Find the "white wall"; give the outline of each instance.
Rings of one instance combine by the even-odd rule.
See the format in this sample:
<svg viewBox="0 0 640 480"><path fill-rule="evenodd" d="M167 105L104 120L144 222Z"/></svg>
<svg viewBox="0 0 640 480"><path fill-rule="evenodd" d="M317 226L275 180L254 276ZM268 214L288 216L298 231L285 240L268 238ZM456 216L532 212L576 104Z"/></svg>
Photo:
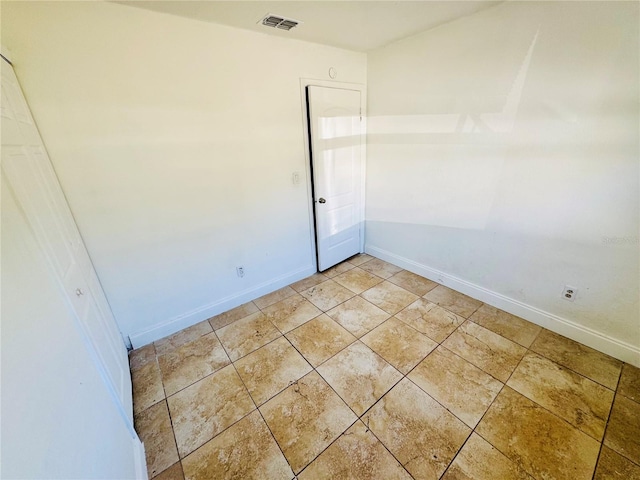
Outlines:
<svg viewBox="0 0 640 480"><path fill-rule="evenodd" d="M2 43L12 51L15 69L115 315L124 334L131 336L135 346L146 343L312 273L311 227L306 179L300 77L327 79L330 66L337 68L340 82L366 82L366 55L102 2L2 2ZM242 280L236 276L235 266L243 264L246 274ZM298 186L291 181L294 170L303 178Z"/></svg>
<svg viewBox="0 0 640 480"><path fill-rule="evenodd" d="M635 364L640 364L639 250L640 216L639 205L638 40L639 6L637 2L508 2L369 53L368 60L368 91L369 125L367 176L367 251L426 275ZM574 304L560 298L565 283L579 288Z"/></svg>
<svg viewBox="0 0 640 480"><path fill-rule="evenodd" d="M2 239L2 288L1 387L2 395L0 436L2 440L0 463L0 477L4 479L26 478L41 479L97 478L112 479L136 478L133 440L75 326L70 307L64 303L62 291L48 269L46 261L7 183L2 177Z"/></svg>

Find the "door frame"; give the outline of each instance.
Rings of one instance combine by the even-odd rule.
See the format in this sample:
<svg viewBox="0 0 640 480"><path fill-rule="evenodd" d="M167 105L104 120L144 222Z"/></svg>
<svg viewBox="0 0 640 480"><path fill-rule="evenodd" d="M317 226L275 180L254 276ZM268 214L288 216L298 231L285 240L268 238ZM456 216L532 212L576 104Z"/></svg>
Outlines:
<svg viewBox="0 0 640 480"><path fill-rule="evenodd" d="M365 219L366 153L367 111L367 94L366 85L358 83L353 83L307 78L300 78L300 88L303 131L304 152L307 194L310 246L310 253L314 270L318 271L316 236L315 213L313 194L313 180L311 168L311 146L309 141L310 137L306 91L306 86L315 86L351 90L359 91L362 116L361 131L361 196L360 200L361 208L359 219L362 226L362 234L360 240L360 253L364 253L365 237L364 223Z"/></svg>

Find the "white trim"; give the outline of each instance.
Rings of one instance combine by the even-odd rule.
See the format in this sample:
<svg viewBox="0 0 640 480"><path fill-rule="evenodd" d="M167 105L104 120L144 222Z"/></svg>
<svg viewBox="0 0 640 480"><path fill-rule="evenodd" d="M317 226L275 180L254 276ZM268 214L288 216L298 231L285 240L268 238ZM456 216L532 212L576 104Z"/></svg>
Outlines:
<svg viewBox="0 0 640 480"><path fill-rule="evenodd" d="M308 124L307 120L308 116L308 112L306 98L306 86L316 86L360 91L360 101L362 116L361 145L361 169L362 173L361 194L361 209L360 222L361 226L360 253L365 252L365 198L366 158L367 96L367 88L365 84L306 78L300 78L300 84L303 130L305 169L307 180L307 192L309 215L309 229L311 241L311 254L312 260L317 272L316 243L315 239L314 206L312 196L312 185L311 166Z"/></svg>
<svg viewBox="0 0 640 480"><path fill-rule="evenodd" d="M144 444L140 441L137 436L133 439L134 459L134 464L136 475L136 480L148 480L148 474L146 462L146 457Z"/></svg>
<svg viewBox="0 0 640 480"><path fill-rule="evenodd" d="M269 293L303 279L317 272L315 266L307 266L298 270L286 274L235 294L177 316L151 328L130 335L130 339L134 349L143 346L172 334L218 314L222 313Z"/></svg>
<svg viewBox="0 0 640 480"><path fill-rule="evenodd" d="M517 316L614 357L640 368L640 348L569 320L521 302L467 281L374 246L367 245L365 251L371 255L446 286L478 300Z"/></svg>

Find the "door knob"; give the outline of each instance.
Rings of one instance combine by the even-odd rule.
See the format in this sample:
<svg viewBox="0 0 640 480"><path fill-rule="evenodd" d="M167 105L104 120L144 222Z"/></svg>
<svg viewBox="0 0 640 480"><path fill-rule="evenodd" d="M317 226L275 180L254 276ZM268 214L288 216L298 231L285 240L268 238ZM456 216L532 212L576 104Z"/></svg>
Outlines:
<svg viewBox="0 0 640 480"><path fill-rule="evenodd" d="M318 202L322 204L326 203L326 200L325 199L321 197L318 201Z"/></svg>

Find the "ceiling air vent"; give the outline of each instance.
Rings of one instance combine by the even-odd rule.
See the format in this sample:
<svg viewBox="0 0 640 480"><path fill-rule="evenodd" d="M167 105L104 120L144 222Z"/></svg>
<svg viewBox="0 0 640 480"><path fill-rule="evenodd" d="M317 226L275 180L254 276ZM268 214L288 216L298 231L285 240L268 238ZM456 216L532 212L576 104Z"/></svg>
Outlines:
<svg viewBox="0 0 640 480"><path fill-rule="evenodd" d="M276 15L271 14L267 14L259 23L263 25L288 31L297 26L300 22L296 20Z"/></svg>

